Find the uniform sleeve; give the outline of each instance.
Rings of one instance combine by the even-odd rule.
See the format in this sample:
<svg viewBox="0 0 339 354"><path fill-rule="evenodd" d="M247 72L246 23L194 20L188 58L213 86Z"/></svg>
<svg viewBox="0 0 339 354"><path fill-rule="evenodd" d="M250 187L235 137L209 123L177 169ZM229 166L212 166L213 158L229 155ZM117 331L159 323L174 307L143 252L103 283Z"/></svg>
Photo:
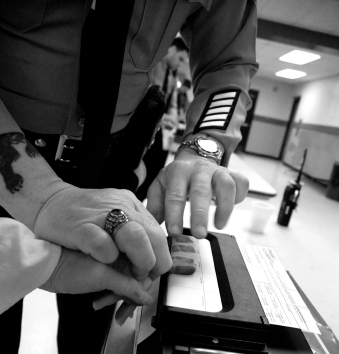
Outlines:
<svg viewBox="0 0 339 354"><path fill-rule="evenodd" d="M49 279L59 260L61 253L61 247L42 240L36 239L35 236L26 226L19 222L8 218L0 218L0 314L5 311L26 295L43 284Z"/></svg>
<svg viewBox="0 0 339 354"><path fill-rule="evenodd" d="M255 56L256 26L257 26L256 5L255 0L212 0L209 10L202 6L187 19L181 30L181 34L190 49L190 63L194 93L194 98L187 112L187 125L185 136L202 132L214 137L222 143L226 152L223 158L222 165L227 166L231 154L241 139L240 128L246 117L246 112L251 106L251 100L248 94L251 79L258 68Z"/></svg>
<svg viewBox="0 0 339 354"><path fill-rule="evenodd" d="M0 135L6 134L9 133L18 133L22 132L18 125L8 111L1 99L0 100Z"/></svg>

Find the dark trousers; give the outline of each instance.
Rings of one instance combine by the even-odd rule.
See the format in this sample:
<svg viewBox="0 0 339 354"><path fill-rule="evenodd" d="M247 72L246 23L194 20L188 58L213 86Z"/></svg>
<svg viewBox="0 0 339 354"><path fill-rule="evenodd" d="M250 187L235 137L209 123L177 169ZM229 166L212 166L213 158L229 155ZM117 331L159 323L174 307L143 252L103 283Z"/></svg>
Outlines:
<svg viewBox="0 0 339 354"><path fill-rule="evenodd" d="M3 352L7 354L17 354L19 349L21 332L21 324L23 304L23 300L20 300L14 305L2 314L0 316L0 331L1 335L0 352Z"/></svg>
<svg viewBox="0 0 339 354"><path fill-rule="evenodd" d="M100 354L107 334L110 326L115 305L96 311L92 307L93 299L99 293L91 293L80 295L57 294L57 300L59 315L59 321L57 343L58 341L59 354ZM134 192L139 181L133 171L128 171L120 169L120 163L115 152L124 136L124 130L111 135L110 147L106 157L99 183L99 188L123 188L128 189ZM78 169L55 163L54 158L59 140L59 135L48 135L31 133L24 131L26 138L39 152L47 161L59 176L66 182L76 185L79 180ZM17 353L19 348L21 329L22 307L23 300L20 301L0 316L0 328L1 338L0 351L6 350L6 354ZM36 139L43 139L46 144L44 148L35 145ZM79 161L79 146L77 146L73 157L75 161ZM9 217L9 215L4 209L0 207L0 217Z"/></svg>

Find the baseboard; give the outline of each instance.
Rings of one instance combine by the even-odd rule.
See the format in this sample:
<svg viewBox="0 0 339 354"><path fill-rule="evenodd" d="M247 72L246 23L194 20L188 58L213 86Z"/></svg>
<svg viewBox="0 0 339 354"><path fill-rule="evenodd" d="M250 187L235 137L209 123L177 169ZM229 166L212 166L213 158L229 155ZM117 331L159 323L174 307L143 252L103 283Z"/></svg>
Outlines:
<svg viewBox="0 0 339 354"><path fill-rule="evenodd" d="M322 179L316 178L308 174L303 172L302 175L307 177L307 178L320 184L325 187L327 187L329 180ZM297 168L283 161L282 162L283 164L288 167L294 170L295 171L300 171Z"/></svg>
<svg viewBox="0 0 339 354"><path fill-rule="evenodd" d="M276 160L280 160L280 158L278 157L273 156L269 155L262 154L251 152L244 150L242 152L250 155L254 155L255 156L268 158Z"/></svg>

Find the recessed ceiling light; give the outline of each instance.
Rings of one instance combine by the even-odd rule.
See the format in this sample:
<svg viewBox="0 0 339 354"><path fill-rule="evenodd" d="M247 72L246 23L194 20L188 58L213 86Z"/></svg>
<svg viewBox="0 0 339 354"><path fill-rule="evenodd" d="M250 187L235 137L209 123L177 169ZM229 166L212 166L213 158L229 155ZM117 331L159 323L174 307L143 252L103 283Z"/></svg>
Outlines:
<svg viewBox="0 0 339 354"><path fill-rule="evenodd" d="M306 73L304 72L291 69L285 69L275 73L276 76L282 77L290 79L295 79L306 76Z"/></svg>
<svg viewBox="0 0 339 354"><path fill-rule="evenodd" d="M299 65L303 65L321 58L321 56L319 55L307 52L298 50L294 50L280 57L279 60Z"/></svg>

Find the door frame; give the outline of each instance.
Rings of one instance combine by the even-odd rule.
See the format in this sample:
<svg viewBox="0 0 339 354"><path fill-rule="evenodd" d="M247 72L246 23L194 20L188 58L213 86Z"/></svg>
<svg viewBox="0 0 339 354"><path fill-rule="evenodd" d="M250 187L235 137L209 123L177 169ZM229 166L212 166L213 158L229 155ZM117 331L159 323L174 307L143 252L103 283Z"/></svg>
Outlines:
<svg viewBox="0 0 339 354"><path fill-rule="evenodd" d="M301 98L301 96L295 96L294 99L289 118L286 128L285 134L283 140L278 158L281 160L282 160L283 156L287 143L288 139L290 135L292 126L294 122L296 114Z"/></svg>

